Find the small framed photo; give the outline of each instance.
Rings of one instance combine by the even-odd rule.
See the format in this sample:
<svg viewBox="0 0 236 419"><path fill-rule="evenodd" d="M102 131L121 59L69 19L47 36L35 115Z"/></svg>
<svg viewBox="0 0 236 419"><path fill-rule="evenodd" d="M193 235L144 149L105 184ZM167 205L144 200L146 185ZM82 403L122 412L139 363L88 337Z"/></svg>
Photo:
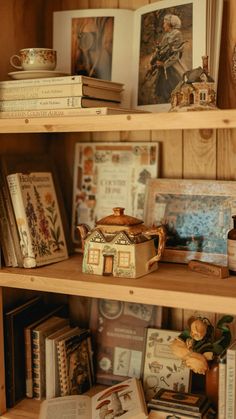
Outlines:
<svg viewBox="0 0 236 419"><path fill-rule="evenodd" d="M167 239L166 246L162 260L169 262L188 263L190 260L195 259L217 264L227 265L227 233L233 226L232 215L236 214L236 183L232 181L194 180L169 179L150 179L147 184L145 200L144 219L146 225L165 225L167 233Z"/></svg>

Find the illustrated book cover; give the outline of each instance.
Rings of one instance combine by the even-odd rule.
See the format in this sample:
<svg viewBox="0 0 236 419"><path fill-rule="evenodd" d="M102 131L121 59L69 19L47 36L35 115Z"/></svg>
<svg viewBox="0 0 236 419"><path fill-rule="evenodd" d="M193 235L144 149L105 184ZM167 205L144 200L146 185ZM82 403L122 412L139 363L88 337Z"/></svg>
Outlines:
<svg viewBox="0 0 236 419"><path fill-rule="evenodd" d="M140 142L109 143L105 142L91 143L75 143L74 172L73 201L72 218L72 236L74 244L78 247L80 243L77 226L80 222L88 225L93 228L96 221L107 215L111 214L114 207L124 207L126 214L142 219L144 206L145 192L145 186L149 178L156 178L159 173L159 142L154 142L150 143Z"/></svg>
<svg viewBox="0 0 236 419"><path fill-rule="evenodd" d="M178 336L179 332L170 330L151 328L147 328L146 332L145 351L143 367L143 379L144 391L146 400L150 400L157 392L161 388L170 389L181 392L186 392L189 390L190 380L190 371L181 360L173 355L170 345L174 338Z"/></svg>
<svg viewBox="0 0 236 419"><path fill-rule="evenodd" d="M82 394L91 388L94 382L93 355L91 341L91 335L89 330L76 327L73 334L64 337L56 343L58 364L60 387L60 395L64 396L76 394Z"/></svg>
<svg viewBox="0 0 236 419"><path fill-rule="evenodd" d="M101 384L110 385L120 382L129 377L135 377L140 378L142 374L142 360L145 347L145 342L146 326L161 327L163 322L163 307L104 299L93 299L91 304L90 323L90 328L92 333L94 350L96 354L95 360L95 364L96 381Z"/></svg>
<svg viewBox="0 0 236 419"><path fill-rule="evenodd" d="M223 0L162 0L133 10L123 9L89 9L54 12L53 31L53 46L58 52L58 68L62 71L72 74L81 74L89 76L123 83L125 88L122 106L131 106L153 111L167 111L170 107L170 98L171 92L183 78L185 72L202 65L202 56L209 56L210 68L210 73L217 83L218 72ZM129 72L126 64L129 63Z"/></svg>
<svg viewBox="0 0 236 419"><path fill-rule="evenodd" d="M55 417L58 419L68 418L66 419L91 419L110 418L121 417L125 419L144 419L148 418L146 406L143 395L143 392L141 382L135 378L134 378L123 381L122 383L108 388L99 392L91 397L88 395L78 395L61 397L43 401L40 408L39 419L46 419L50 417Z"/></svg>
<svg viewBox="0 0 236 419"><path fill-rule="evenodd" d="M23 267L30 268L55 262L67 259L68 255L65 237L56 193L51 172L34 172L29 174L17 173L9 175L7 177L8 184L20 238L20 245L23 258Z"/></svg>

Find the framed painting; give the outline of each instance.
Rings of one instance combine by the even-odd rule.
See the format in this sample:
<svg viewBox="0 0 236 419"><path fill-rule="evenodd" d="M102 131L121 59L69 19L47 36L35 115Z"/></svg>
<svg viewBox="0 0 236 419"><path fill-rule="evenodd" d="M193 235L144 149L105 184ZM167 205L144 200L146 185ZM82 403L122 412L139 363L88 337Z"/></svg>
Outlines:
<svg viewBox="0 0 236 419"><path fill-rule="evenodd" d="M227 265L227 233L233 226L232 219L232 215L236 214L236 182L230 181L188 180L176 179L172 180L168 179L150 179L147 184L145 200L144 219L146 225L157 225L164 224L167 232L167 238L166 247L164 252L163 261L183 263L188 263L190 260L195 259L223 265Z"/></svg>

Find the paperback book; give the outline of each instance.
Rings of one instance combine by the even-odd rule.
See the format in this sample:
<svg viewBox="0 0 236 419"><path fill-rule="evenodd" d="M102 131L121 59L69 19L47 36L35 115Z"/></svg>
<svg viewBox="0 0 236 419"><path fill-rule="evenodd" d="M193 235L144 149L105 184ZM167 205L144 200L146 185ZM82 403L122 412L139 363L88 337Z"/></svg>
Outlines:
<svg viewBox="0 0 236 419"><path fill-rule="evenodd" d="M23 258L23 265L26 269L63 260L68 258L67 248L64 234L63 227L52 175L50 172L35 172L30 174L16 173L7 176L8 184L20 238L20 245Z"/></svg>
<svg viewBox="0 0 236 419"><path fill-rule="evenodd" d="M39 419L46 419L50 417L60 419L66 418L69 419L91 419L110 418L121 417L125 419L144 419L148 417L141 384L139 380L133 378L99 392L91 397L88 395L81 395L67 396L44 401L41 405L40 410Z"/></svg>
<svg viewBox="0 0 236 419"><path fill-rule="evenodd" d="M123 9L89 9L54 12L53 46L58 52L58 68L62 71L73 74L84 74L91 77L117 81L124 84L125 90L122 106L127 107L131 106L153 111L164 111L170 108L170 93L182 79L185 72L202 65L202 56L209 56L210 73L217 83L223 0L162 0L133 10ZM127 62L130 66L127 72Z"/></svg>

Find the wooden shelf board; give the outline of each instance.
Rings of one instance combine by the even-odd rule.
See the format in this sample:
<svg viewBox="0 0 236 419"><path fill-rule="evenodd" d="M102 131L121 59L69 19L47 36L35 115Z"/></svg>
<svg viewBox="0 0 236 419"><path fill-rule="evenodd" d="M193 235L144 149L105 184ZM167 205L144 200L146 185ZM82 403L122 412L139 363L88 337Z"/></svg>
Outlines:
<svg viewBox="0 0 236 419"><path fill-rule="evenodd" d="M21 401L16 405L16 406L10 409L5 413L0 416L0 419L38 419L40 406L40 401L35 400L31 399L25 399Z"/></svg>
<svg viewBox="0 0 236 419"><path fill-rule="evenodd" d="M232 277L221 279L210 277L190 271L187 265L174 264L168 263L160 263L158 270L148 275L135 279L120 278L85 274L81 273L81 255L75 255L65 261L34 269L10 268L4 268L0 270L0 286L57 293L90 297L95 298L105 298L126 301L134 301L139 303L152 304L178 308L208 311L222 313L236 314L236 279Z"/></svg>
<svg viewBox="0 0 236 419"><path fill-rule="evenodd" d="M196 112L168 113L156 113L116 115L103 115L72 117L58 117L19 119L0 119L0 133L24 133L28 132L41 133L71 132L120 131L143 130L161 130L192 129L199 129L236 128L236 109L229 110L217 110Z"/></svg>

